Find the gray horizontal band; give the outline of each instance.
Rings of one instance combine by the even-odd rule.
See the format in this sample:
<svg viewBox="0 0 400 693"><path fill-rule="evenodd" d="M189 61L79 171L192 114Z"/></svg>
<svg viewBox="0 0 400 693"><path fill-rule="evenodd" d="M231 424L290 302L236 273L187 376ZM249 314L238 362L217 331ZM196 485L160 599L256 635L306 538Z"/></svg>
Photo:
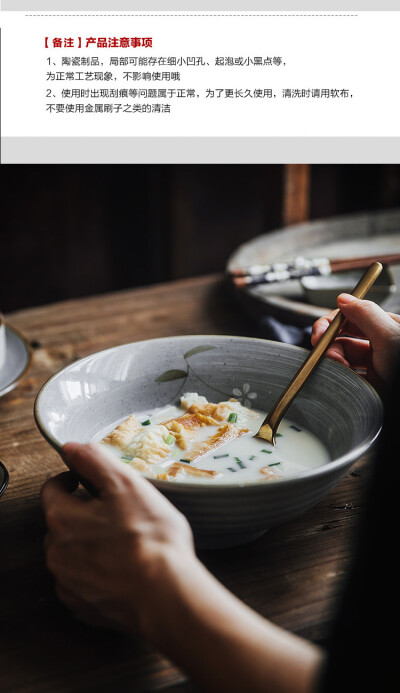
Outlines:
<svg viewBox="0 0 400 693"><path fill-rule="evenodd" d="M230 0L198 0L192 3L182 0L177 0L171 4L165 0L154 0L150 3L137 0L119 0L114 4L107 0L2 0L1 9L7 11L56 12L113 12L158 11L165 12L186 11L208 11L213 12L224 11L233 12L237 11L248 12L254 11L271 12L324 12L328 13L362 11L394 11L399 9L398 0L384 0L380 3L376 0L341 0L335 8L330 0L312 0L308 3L301 0L286 0L283 7L276 1L254 0L250 3Z"/></svg>
<svg viewBox="0 0 400 693"><path fill-rule="evenodd" d="M200 163L354 163L398 163L400 159L400 137L128 137L3 137L2 142L2 163L28 164L39 163L138 163L142 164L171 163L181 164Z"/></svg>

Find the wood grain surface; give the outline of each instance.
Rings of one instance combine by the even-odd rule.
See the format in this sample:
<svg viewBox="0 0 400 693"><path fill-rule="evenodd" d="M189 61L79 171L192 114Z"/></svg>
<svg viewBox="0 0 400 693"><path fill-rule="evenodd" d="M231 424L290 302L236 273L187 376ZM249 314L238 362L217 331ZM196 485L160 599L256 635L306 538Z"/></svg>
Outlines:
<svg viewBox="0 0 400 693"><path fill-rule="evenodd" d="M38 432L32 414L34 399L40 387L54 372L78 358L115 345L143 339L184 334L222 334L257 335L256 328L241 315L220 276L208 276L153 287L65 302L6 315L7 322L23 332L34 348L31 369L15 389L0 399L0 457L10 472L10 485L0 500L0 589L0 690L4 693L43 693L161 691L194 691L183 672L141 640L87 627L76 621L56 598L51 577L45 568L42 548L45 526L39 505L39 491L44 480L64 469L63 463ZM354 465L351 471L325 500L301 517L268 532L259 540L239 548L199 553L201 560L229 589L264 616L296 633L321 643L328 637L336 602L351 557L353 541L363 503L364 490L372 460L364 458Z"/></svg>

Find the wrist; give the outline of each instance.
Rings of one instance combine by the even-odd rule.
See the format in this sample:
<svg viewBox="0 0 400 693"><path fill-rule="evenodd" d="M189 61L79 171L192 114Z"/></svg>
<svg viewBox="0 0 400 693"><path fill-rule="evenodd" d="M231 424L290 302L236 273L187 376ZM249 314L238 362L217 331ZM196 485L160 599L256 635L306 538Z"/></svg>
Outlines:
<svg viewBox="0 0 400 693"><path fill-rule="evenodd" d="M172 627L175 629L179 628L178 617L180 610L179 606L182 601L182 585L187 585L197 581L195 576L205 570L194 552L170 545L163 545L147 555L144 568L142 572L142 591L143 597L140 602L139 623L140 629L144 636L158 648L165 650L165 642L169 637Z"/></svg>
<svg viewBox="0 0 400 693"><path fill-rule="evenodd" d="M286 693L293 690L310 691L321 661L322 653L314 646L268 622L250 609L227 590L207 571L194 554L177 551L175 547L169 547L158 555L157 569L153 566L154 574L158 573L157 587L150 596L142 624L143 632L154 646L182 668L200 687L211 692L225 690L239 693L244 690L264 691L268 688Z"/></svg>

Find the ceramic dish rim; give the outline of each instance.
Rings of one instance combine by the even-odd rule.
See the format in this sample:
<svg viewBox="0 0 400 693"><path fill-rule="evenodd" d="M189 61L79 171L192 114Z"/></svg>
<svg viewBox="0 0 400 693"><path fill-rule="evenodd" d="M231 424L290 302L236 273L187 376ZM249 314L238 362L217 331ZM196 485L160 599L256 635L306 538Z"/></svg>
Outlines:
<svg viewBox="0 0 400 693"><path fill-rule="evenodd" d="M7 323L3 317L3 324L0 316L0 328L2 323L5 329L6 337L8 331L12 332L23 344L25 348L26 352L26 362L22 371L18 373L14 380L7 384L4 388L0 389L0 397L4 396L16 387L29 369L31 365L33 352L29 342L25 336L16 328Z"/></svg>
<svg viewBox="0 0 400 693"><path fill-rule="evenodd" d="M279 478L272 484L267 484L265 480L213 485L208 482L174 482L152 478L142 475L156 486L164 489L195 490L206 490L210 493L220 493L226 490L257 488L263 489L293 485L302 480L323 476L343 467L344 468L360 457L373 446L381 431L383 420L383 404L379 395L373 387L359 375L346 366L330 359L330 362L334 368L344 369L351 374L350 377L361 378L364 384L374 397L378 406L379 418L376 430L368 436L365 442L347 453L322 465L287 478ZM120 348L148 343L177 341L184 339L195 340L200 338L221 340L226 339L241 340L249 342L259 342L263 344L280 344L290 350L300 351L308 354L309 350L303 347L260 338L229 335L221 335L199 334L197 335L178 335L126 343L95 352L79 359L60 369L46 380L36 395L33 411L35 422L40 432L47 442L61 455L62 449L62 444L46 430L39 412L40 400L47 386L65 370L95 356L99 356L108 352L116 351Z"/></svg>
<svg viewBox="0 0 400 693"><path fill-rule="evenodd" d="M4 475L4 477L3 481L0 485L0 498L6 490L8 486L10 478L9 473L7 469L0 459L0 466L3 471Z"/></svg>

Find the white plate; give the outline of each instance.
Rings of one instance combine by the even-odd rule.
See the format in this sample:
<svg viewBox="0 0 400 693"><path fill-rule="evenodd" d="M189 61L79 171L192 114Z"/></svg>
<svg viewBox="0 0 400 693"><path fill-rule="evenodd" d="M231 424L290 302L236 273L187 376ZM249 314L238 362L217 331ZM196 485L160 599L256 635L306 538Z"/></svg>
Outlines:
<svg viewBox="0 0 400 693"><path fill-rule="evenodd" d="M337 258L375 255L378 259L380 255L399 252L400 244L400 209L377 212L333 217L323 220L312 221L295 226L279 229L256 237L239 247L229 259L227 269L276 262L293 260L296 256ZM302 326L309 325L328 310L331 306L316 305L312 299L308 301L299 279L271 284L259 285L236 290L236 297L247 314L258 319L266 315L272 315L285 323ZM390 292L388 296L381 304L384 309L396 313L400 311L400 265L393 265L390 269L398 292Z"/></svg>
<svg viewBox="0 0 400 693"><path fill-rule="evenodd" d="M29 368L31 360L31 349L28 343L20 333L9 325L5 325L6 335L6 351L5 362L0 369L0 398L14 388Z"/></svg>

